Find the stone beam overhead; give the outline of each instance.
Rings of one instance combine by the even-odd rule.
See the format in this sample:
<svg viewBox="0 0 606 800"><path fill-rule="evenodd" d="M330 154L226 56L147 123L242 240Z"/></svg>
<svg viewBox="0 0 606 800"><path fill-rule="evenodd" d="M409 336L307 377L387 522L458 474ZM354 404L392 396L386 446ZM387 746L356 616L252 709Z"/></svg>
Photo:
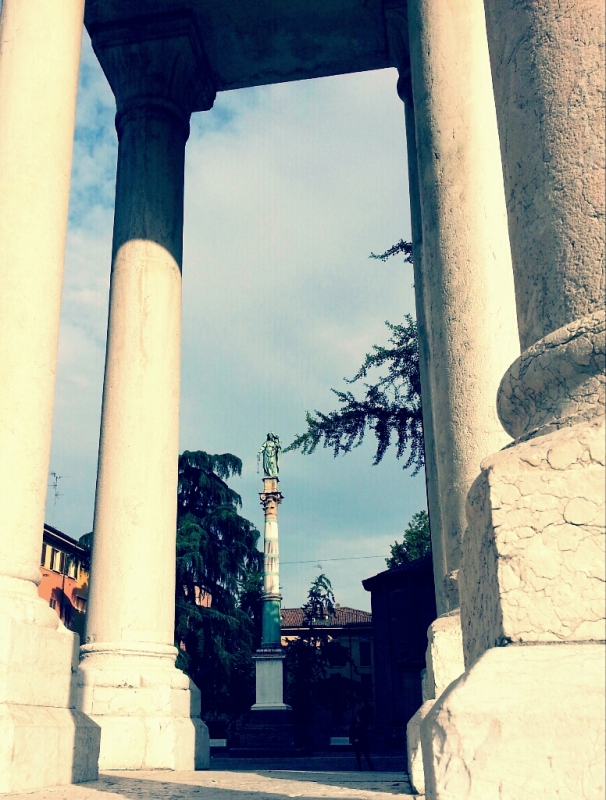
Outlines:
<svg viewBox="0 0 606 800"><path fill-rule="evenodd" d="M135 17L190 14L201 34L203 48L209 63L214 87L219 91L390 67L394 65L389 54L382 0L270 0L226 1L208 0L139 0L135 3L125 3L121 0L87 0L84 21L95 43L98 29L109 24L116 25Z"/></svg>

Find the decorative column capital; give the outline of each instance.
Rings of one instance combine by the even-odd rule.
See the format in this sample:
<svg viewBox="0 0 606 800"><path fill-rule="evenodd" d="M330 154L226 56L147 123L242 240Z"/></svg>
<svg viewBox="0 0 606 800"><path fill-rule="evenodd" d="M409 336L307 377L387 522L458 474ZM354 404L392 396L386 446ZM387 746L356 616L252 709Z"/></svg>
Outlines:
<svg viewBox="0 0 606 800"><path fill-rule="evenodd" d="M94 50L116 98L118 112L116 122L119 136L124 115L154 108L180 117L187 128L191 112L211 109L216 95L210 67L203 46L201 35L192 11L184 9L162 14L139 16L106 24L93 24L88 27Z"/></svg>
<svg viewBox="0 0 606 800"><path fill-rule="evenodd" d="M403 101L412 99L408 15L408 0L385 0L384 11L389 54L392 65L398 69L399 77L397 88L398 94Z"/></svg>
<svg viewBox="0 0 606 800"><path fill-rule="evenodd" d="M265 517L269 519L273 518L277 518L278 507L284 498L278 487L278 477L264 477L264 492L259 493L260 501L265 513Z"/></svg>

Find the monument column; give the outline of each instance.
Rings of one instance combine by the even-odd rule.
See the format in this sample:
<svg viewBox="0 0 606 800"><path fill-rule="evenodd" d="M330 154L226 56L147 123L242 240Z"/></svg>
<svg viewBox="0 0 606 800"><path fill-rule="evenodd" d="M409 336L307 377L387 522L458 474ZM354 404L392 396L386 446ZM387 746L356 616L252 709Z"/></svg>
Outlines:
<svg viewBox="0 0 606 800"><path fill-rule="evenodd" d="M422 727L428 798L478 800L506 798L600 797L604 790L605 625L604 620L604 384L605 326L603 306L604 256L604 132L603 97L604 4L548 1L541 3L487 0L485 4L502 154L522 353L506 372L498 393L499 417L515 444L485 459L467 498L468 528L463 545L460 591L466 672L435 705Z"/></svg>
<svg viewBox="0 0 606 800"><path fill-rule="evenodd" d="M466 529L465 501L483 457L510 441L497 417L496 394L504 368L519 352L514 292L497 127L482 0L409 0L408 4L391 3L386 10L392 57L399 70L398 92L405 104L417 307L424 416L432 424L426 434L428 462L434 497L428 490L437 605L440 616L428 631L426 702L411 722L408 735L411 780L419 791L423 790L419 724L433 702L464 670L458 591L461 545Z"/></svg>
<svg viewBox="0 0 606 800"><path fill-rule="evenodd" d="M0 21L0 266L2 274L0 289L0 663L0 792L28 791L57 784L94 779L97 773L98 728L73 708L72 672L77 662L78 637L64 628L54 611L37 594L49 465L51 433L78 76L84 0L65 0L59 4L48 0L3 0Z"/></svg>
<svg viewBox="0 0 606 800"><path fill-rule="evenodd" d="M283 700L283 665L284 657L281 644L281 618L280 614L281 600L279 581L278 507L284 498L278 488L279 480L277 476L271 477L263 477L264 490L260 495L261 504L264 510L264 584L262 618L262 640L261 647L254 658L256 663L256 701L251 710L290 710Z"/></svg>
<svg viewBox="0 0 606 800"><path fill-rule="evenodd" d="M192 16L185 12L90 29L93 45L118 101L116 123L119 141L108 332L86 640L81 650L80 704L102 728L100 764L104 768L141 769L149 768L192 769L208 765L208 733L199 716L199 691L175 665L174 628L175 564L179 399L184 156L191 111L211 108L215 95Z"/></svg>

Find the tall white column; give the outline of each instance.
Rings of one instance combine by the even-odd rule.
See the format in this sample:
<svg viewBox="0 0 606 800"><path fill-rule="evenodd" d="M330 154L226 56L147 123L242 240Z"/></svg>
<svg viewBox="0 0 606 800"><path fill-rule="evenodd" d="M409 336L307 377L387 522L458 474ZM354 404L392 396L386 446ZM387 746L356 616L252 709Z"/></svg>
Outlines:
<svg viewBox="0 0 606 800"><path fill-rule="evenodd" d="M62 283L84 0L65 0L58 4L49 0L4 0L0 20L0 266L2 278L0 293L0 619L0 792L22 791L95 777L99 729L73 709L72 671L79 638L65 629L37 592L48 475Z"/></svg>
<svg viewBox="0 0 606 800"><path fill-rule="evenodd" d="M497 390L504 368L519 352L513 283L496 118L482 4L480 0L409 0L407 8L391 8L388 12L391 52L400 74L398 88L405 105L418 320L422 379L425 432L437 607L441 617L430 627L427 660L428 673L426 702L412 720L408 733L411 777L417 789L423 792L423 773L420 752L420 723L437 697L464 669L458 590L461 544L466 531L466 495L477 474L482 458L509 441L498 420L496 404Z"/></svg>
<svg viewBox="0 0 606 800"><path fill-rule="evenodd" d="M428 799L436 800L600 797L604 794L605 685L604 504L605 500L604 413L605 320L603 306L604 266L604 5L598 2L486 0L487 24L495 90L523 353L506 371L498 395L499 415L514 444L486 458L468 496L468 528L464 542L460 587L461 611L467 672L433 708L422 727Z"/></svg>
<svg viewBox="0 0 606 800"><path fill-rule="evenodd" d="M497 416L496 394L504 369L519 353L513 281L497 127L482 0L411 0L409 4L409 34L423 233L423 263L426 311L429 322L429 351L431 395L440 498L447 567L446 588L450 608L457 608L456 573L460 565L461 542L466 526L465 504L468 490L476 476L482 458L509 442Z"/></svg>
<svg viewBox="0 0 606 800"><path fill-rule="evenodd" d="M211 107L215 95L207 80L201 53L191 47L197 34L191 16L182 15L91 30L93 45L117 98L118 164L107 348L86 640L81 650L80 689L82 708L102 726L100 765L106 768L154 768L195 769L208 764L208 732L200 717L199 691L175 665L174 624L176 519L178 450L184 157L191 110ZM191 92L199 87L203 82L203 98Z"/></svg>

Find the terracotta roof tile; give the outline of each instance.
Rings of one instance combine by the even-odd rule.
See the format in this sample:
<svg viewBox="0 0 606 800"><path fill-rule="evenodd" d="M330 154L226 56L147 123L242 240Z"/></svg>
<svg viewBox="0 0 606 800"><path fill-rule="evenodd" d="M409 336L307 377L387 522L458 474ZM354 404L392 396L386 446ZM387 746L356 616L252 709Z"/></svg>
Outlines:
<svg viewBox="0 0 606 800"><path fill-rule="evenodd" d="M372 622L372 613L347 607L337 606L335 609L335 613L326 624L328 626L335 626L339 627L351 625L370 625ZM282 627L291 628L304 627L303 609L299 608L292 608L290 609L282 609L281 613Z"/></svg>

